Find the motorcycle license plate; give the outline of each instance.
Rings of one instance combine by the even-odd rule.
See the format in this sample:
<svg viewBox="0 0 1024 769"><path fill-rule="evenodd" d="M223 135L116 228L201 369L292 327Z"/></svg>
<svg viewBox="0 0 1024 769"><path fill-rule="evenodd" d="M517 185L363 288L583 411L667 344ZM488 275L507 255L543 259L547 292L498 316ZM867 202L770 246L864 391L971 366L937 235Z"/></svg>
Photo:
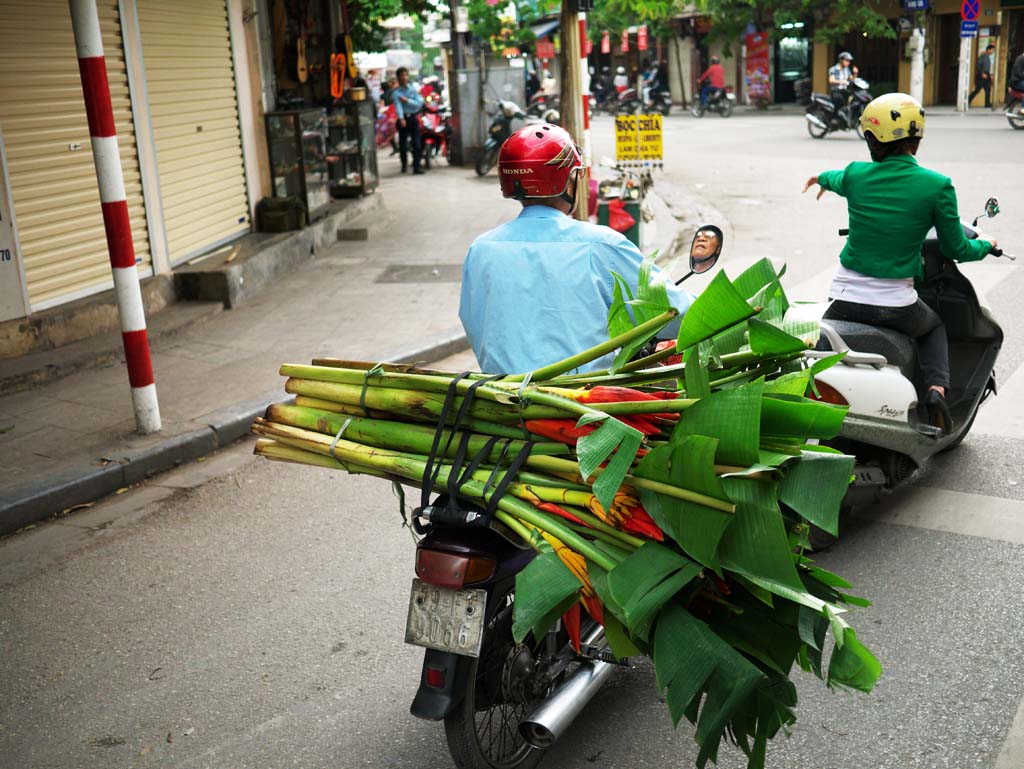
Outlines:
<svg viewBox="0 0 1024 769"><path fill-rule="evenodd" d="M487 595L487 591L482 589L464 589L458 590L431 585L413 578L406 629L405 642L410 644L471 657L479 657L483 634Z"/></svg>

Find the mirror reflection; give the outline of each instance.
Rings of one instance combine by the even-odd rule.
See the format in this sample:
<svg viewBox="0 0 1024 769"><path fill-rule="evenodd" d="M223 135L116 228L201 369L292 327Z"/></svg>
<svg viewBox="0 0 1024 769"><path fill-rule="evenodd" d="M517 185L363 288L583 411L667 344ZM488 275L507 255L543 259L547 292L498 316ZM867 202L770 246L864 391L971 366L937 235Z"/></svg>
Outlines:
<svg viewBox="0 0 1024 769"><path fill-rule="evenodd" d="M985 208L986 216L990 218L996 216L999 212L999 204L997 198L991 196L986 202Z"/></svg>
<svg viewBox="0 0 1024 769"><path fill-rule="evenodd" d="M690 270L697 275L708 271L713 267L721 253L723 242L723 234L721 229L714 225L702 225L695 234L690 248Z"/></svg>

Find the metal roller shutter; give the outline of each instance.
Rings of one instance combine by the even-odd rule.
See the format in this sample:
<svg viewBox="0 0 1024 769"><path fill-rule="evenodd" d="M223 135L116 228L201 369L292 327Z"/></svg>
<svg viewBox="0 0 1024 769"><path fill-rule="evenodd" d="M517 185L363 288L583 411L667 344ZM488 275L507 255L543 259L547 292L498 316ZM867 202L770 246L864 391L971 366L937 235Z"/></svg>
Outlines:
<svg viewBox="0 0 1024 769"><path fill-rule="evenodd" d="M37 310L111 287L112 280L71 21L66 0L0 0L0 117L6 145L10 179L31 307ZM132 118L132 110L116 0L100 1L98 8L136 254L146 275L151 273L146 217Z"/></svg>
<svg viewBox="0 0 1024 769"><path fill-rule="evenodd" d="M175 263L249 231L249 215L227 13L225 0L137 0L143 55L160 179L160 187L170 258Z"/></svg>

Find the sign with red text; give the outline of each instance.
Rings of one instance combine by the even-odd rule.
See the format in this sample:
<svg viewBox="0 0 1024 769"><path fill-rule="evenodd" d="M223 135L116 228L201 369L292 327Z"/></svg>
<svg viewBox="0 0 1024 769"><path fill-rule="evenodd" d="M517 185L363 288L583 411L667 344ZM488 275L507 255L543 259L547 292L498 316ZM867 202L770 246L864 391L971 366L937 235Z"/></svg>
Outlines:
<svg viewBox="0 0 1024 769"><path fill-rule="evenodd" d="M543 60L551 60L555 58L555 54L554 45L552 41L545 37L536 42L536 56Z"/></svg>
<svg viewBox="0 0 1024 769"><path fill-rule="evenodd" d="M746 67L745 76L748 96L755 99L770 99L771 94L769 57L770 53L770 43L767 33L746 34Z"/></svg>

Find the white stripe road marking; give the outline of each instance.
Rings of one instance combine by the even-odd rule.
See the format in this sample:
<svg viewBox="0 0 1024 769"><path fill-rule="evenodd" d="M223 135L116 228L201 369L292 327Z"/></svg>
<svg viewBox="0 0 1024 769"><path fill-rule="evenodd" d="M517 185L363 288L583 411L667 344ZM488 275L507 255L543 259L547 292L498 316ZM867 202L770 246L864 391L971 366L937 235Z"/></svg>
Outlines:
<svg viewBox="0 0 1024 769"><path fill-rule="evenodd" d="M126 194L121 166L117 139L116 135L108 137L92 137L91 139L96 165L96 171L100 194L101 203L119 202L126 200Z"/></svg>
<svg viewBox="0 0 1024 769"><path fill-rule="evenodd" d="M855 517L887 524L907 526L1003 541L1018 544L1024 544L1024 502L976 494L929 487L908 487L898 491L878 505L856 508Z"/></svg>
<svg viewBox="0 0 1024 769"><path fill-rule="evenodd" d="M122 268L112 268L116 293L117 292L122 332L138 331L147 328L136 266Z"/></svg>
<svg viewBox="0 0 1024 769"><path fill-rule="evenodd" d="M77 57L82 58L103 56L103 46L96 4L96 0L69 0L69 7L75 34Z"/></svg>
<svg viewBox="0 0 1024 769"><path fill-rule="evenodd" d="M996 761L994 769L1019 769L1024 763L1024 698L1022 698L1002 749Z"/></svg>

